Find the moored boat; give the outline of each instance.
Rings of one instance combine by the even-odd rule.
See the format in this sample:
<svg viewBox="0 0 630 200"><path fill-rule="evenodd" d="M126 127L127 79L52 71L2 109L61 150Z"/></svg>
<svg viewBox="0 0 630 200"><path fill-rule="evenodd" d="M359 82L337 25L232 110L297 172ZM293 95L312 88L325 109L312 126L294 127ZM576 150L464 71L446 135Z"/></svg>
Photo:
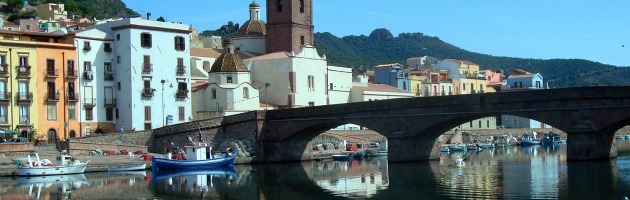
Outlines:
<svg viewBox="0 0 630 200"><path fill-rule="evenodd" d="M110 172L129 171L134 171L145 170L146 168L146 163L141 163L139 164L124 165L108 166L107 168L109 173Z"/></svg>
<svg viewBox="0 0 630 200"><path fill-rule="evenodd" d="M558 144L563 143L562 139L558 133L551 132L547 134L542 138L541 143L544 144Z"/></svg>
<svg viewBox="0 0 630 200"><path fill-rule="evenodd" d="M465 151L467 150L466 145L462 144L456 144L450 147L451 151Z"/></svg>
<svg viewBox="0 0 630 200"><path fill-rule="evenodd" d="M387 150L371 149L367 149L366 151L365 149L365 153L366 157L372 157L387 156Z"/></svg>
<svg viewBox="0 0 630 200"><path fill-rule="evenodd" d="M210 154L212 147L204 143L200 142L193 146L184 146L185 154L181 151L173 160L170 153L166 155L166 158L160 158L152 157L152 169L182 169L205 168L219 167L224 166L228 166L233 165L235 159L239 151L228 149L228 153L220 154L221 155L206 157Z"/></svg>
<svg viewBox="0 0 630 200"><path fill-rule="evenodd" d="M443 152L449 152L451 151L450 146L451 145L440 145L440 151Z"/></svg>
<svg viewBox="0 0 630 200"><path fill-rule="evenodd" d="M525 146L530 145L537 145L541 144L541 141L534 138L534 134L532 133L527 133L522 136L521 145Z"/></svg>
<svg viewBox="0 0 630 200"><path fill-rule="evenodd" d="M352 156L350 155L336 154L338 155L332 155L332 160L335 161L348 161L352 159Z"/></svg>
<svg viewBox="0 0 630 200"><path fill-rule="evenodd" d="M63 150L56 158L57 163L53 164L47 159L42 159L41 161L38 153L31 153L35 156L35 160L32 160L30 153L27 157L28 162L23 164L19 166L17 172L19 176L38 176L55 175L78 174L84 173L85 170L89 161L83 162L76 160L71 156L66 154Z"/></svg>
<svg viewBox="0 0 630 200"><path fill-rule="evenodd" d="M624 135L618 135L617 134L616 139L621 140L625 140L626 139Z"/></svg>
<svg viewBox="0 0 630 200"><path fill-rule="evenodd" d="M479 145L480 147L485 149L488 148L495 148L495 147L494 143L488 142L484 142L486 143L479 143Z"/></svg>

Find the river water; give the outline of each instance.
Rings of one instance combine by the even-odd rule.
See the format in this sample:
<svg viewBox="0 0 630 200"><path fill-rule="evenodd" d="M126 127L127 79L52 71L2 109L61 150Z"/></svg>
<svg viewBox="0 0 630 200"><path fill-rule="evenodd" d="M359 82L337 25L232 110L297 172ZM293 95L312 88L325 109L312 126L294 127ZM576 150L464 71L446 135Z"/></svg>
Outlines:
<svg viewBox="0 0 630 200"><path fill-rule="evenodd" d="M492 150L470 151L464 153L442 154L440 161L400 163L388 163L385 157L372 158L347 162L329 161L257 165L239 165L232 167L201 171L162 171L153 173L149 171L113 174L103 173L92 173L79 175L38 177L33 178L11 177L0 178L0 199L190 199L457 199L622 199L630 194L630 141L620 141L616 143L619 153L618 158L604 161L566 162L566 145L521 147L517 146ZM456 167L450 166L457 156L464 156L466 167Z"/></svg>

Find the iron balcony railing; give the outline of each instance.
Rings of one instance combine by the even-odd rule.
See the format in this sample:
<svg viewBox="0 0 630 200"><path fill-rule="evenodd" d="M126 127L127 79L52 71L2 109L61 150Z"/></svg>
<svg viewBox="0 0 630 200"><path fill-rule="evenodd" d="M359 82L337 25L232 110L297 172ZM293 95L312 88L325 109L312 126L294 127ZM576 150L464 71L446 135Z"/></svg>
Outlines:
<svg viewBox="0 0 630 200"><path fill-rule="evenodd" d="M68 101L76 101L80 100L77 98L79 97L78 93L72 92L68 92L67 95L67 97L66 97Z"/></svg>
<svg viewBox="0 0 630 200"><path fill-rule="evenodd" d="M85 107L94 107L96 103L95 98L84 98L84 102L83 103Z"/></svg>
<svg viewBox="0 0 630 200"><path fill-rule="evenodd" d="M83 78L86 80L92 80L94 79L94 75L93 71L85 71L83 74Z"/></svg>
<svg viewBox="0 0 630 200"><path fill-rule="evenodd" d="M69 78L78 78L78 70L74 70L68 69L67 72L66 77Z"/></svg>
<svg viewBox="0 0 630 200"><path fill-rule="evenodd" d="M32 102L33 98L33 96L32 92L19 92L16 94L16 98L18 102Z"/></svg>
<svg viewBox="0 0 630 200"><path fill-rule="evenodd" d="M58 92L47 92L45 97L46 99L46 101L58 101L60 96L60 93Z"/></svg>
<svg viewBox="0 0 630 200"><path fill-rule="evenodd" d="M114 72L112 71L105 71L104 74L104 80L114 80Z"/></svg>
<svg viewBox="0 0 630 200"><path fill-rule="evenodd" d="M11 92L0 92L0 101L10 101L11 97Z"/></svg>
<svg viewBox="0 0 630 200"><path fill-rule="evenodd" d="M31 66L27 65L22 65L24 66L18 66L17 69L18 72L18 76L30 76L31 70Z"/></svg>
<svg viewBox="0 0 630 200"><path fill-rule="evenodd" d="M58 71L57 69L47 69L46 72L44 72L45 77L49 78L53 77L57 77L59 76Z"/></svg>
<svg viewBox="0 0 630 200"><path fill-rule="evenodd" d="M0 74L5 75L8 73L8 65L6 64L0 64Z"/></svg>
<svg viewBox="0 0 630 200"><path fill-rule="evenodd" d="M151 88L144 88L142 91L142 96L145 97L153 97L154 95L154 93L155 89Z"/></svg>
<svg viewBox="0 0 630 200"><path fill-rule="evenodd" d="M176 94L176 97L179 98L187 98L188 96L188 92L190 91L186 90L178 90Z"/></svg>

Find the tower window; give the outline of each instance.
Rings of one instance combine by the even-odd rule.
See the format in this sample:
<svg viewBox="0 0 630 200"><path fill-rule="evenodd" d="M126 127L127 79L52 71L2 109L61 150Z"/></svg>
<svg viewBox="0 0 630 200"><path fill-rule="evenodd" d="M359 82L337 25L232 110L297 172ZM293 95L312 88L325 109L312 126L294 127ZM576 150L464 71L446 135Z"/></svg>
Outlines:
<svg viewBox="0 0 630 200"><path fill-rule="evenodd" d="M300 12L303 13L304 13L304 0L300 0Z"/></svg>
<svg viewBox="0 0 630 200"><path fill-rule="evenodd" d="M304 36L300 36L301 45L304 45L305 43L305 37Z"/></svg>
<svg viewBox="0 0 630 200"><path fill-rule="evenodd" d="M282 12L282 0L277 0L277 12Z"/></svg>

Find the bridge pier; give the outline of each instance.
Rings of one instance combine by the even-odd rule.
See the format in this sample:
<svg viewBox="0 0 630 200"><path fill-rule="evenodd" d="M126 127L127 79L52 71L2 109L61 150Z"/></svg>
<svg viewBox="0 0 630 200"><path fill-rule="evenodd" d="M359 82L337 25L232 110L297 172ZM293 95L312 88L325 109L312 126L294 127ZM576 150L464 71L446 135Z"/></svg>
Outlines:
<svg viewBox="0 0 630 200"><path fill-rule="evenodd" d="M567 131L568 138L567 143L567 160L587 160L608 159L617 157L617 152L614 146L613 141L614 137L614 133L602 132L604 131L597 132L571 131Z"/></svg>
<svg viewBox="0 0 630 200"><path fill-rule="evenodd" d="M388 161L393 162L420 161L439 159L439 151L436 145L435 138L417 136L419 137L405 138L388 138Z"/></svg>

